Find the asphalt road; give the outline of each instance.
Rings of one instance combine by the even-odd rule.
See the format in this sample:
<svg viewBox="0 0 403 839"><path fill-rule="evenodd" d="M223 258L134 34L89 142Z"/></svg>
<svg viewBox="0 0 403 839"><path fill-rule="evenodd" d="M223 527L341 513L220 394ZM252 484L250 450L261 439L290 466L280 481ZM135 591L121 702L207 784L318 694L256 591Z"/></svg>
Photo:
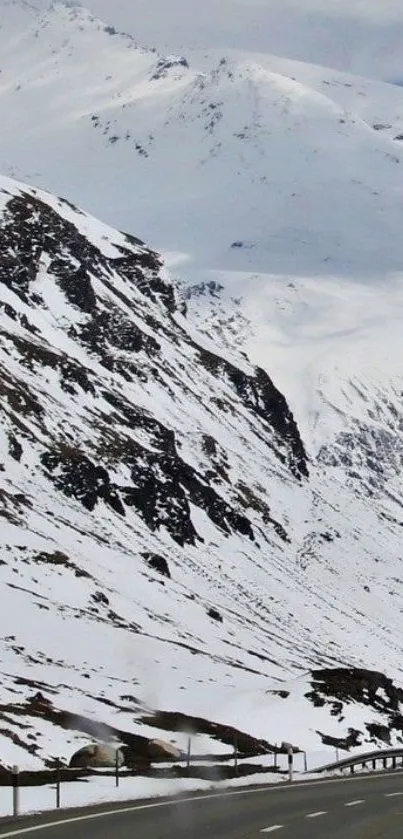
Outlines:
<svg viewBox="0 0 403 839"><path fill-rule="evenodd" d="M397 772L392 775L372 776L351 779L288 785L230 792L222 794L189 796L189 798L166 801L120 804L77 810L60 811L0 824L0 839L14 836L44 839L250 839L262 839L272 835L283 839L403 839L403 773Z"/></svg>

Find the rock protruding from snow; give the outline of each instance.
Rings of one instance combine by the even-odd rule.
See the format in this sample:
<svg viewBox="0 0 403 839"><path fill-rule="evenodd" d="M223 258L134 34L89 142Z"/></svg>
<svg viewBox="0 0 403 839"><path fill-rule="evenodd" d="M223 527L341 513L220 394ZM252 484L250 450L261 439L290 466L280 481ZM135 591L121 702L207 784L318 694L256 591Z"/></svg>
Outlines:
<svg viewBox="0 0 403 839"><path fill-rule="evenodd" d="M171 760L180 759L182 752L174 744L158 739L150 740L148 744L148 754L151 759L158 759L165 758Z"/></svg>
<svg viewBox="0 0 403 839"><path fill-rule="evenodd" d="M82 748L72 755L69 766L75 768L84 768L88 767L97 768L108 768L117 766L121 767L124 762L123 754L118 748L105 744L95 744L91 744Z"/></svg>
<svg viewBox="0 0 403 839"><path fill-rule="evenodd" d="M169 75L171 71L181 71L189 69L189 64L186 58L182 56L175 56L174 55L159 59L151 76L151 80L153 81L165 78Z"/></svg>

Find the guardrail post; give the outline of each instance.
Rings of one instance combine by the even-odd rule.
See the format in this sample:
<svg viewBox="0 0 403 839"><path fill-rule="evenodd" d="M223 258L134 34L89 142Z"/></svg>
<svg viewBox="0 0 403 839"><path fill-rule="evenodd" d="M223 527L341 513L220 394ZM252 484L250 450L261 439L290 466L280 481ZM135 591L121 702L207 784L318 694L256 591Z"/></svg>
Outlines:
<svg viewBox="0 0 403 839"><path fill-rule="evenodd" d="M19 794L20 790L19 777L19 767L15 765L12 768L13 790L13 817L18 817L19 813Z"/></svg>
<svg viewBox="0 0 403 839"><path fill-rule="evenodd" d="M392 761L392 768L395 769L396 769L396 756L393 756Z"/></svg>
<svg viewBox="0 0 403 839"><path fill-rule="evenodd" d="M387 767L387 761L386 757L383 757L383 768L386 769Z"/></svg>
<svg viewBox="0 0 403 839"><path fill-rule="evenodd" d="M60 758L57 758L56 763L56 808L59 809L60 807Z"/></svg>
<svg viewBox="0 0 403 839"><path fill-rule="evenodd" d="M288 762L289 778L289 782L292 783L293 779L293 749L289 749L288 752Z"/></svg>
<svg viewBox="0 0 403 839"><path fill-rule="evenodd" d="M304 758L304 771L307 772L307 755L305 750L303 754Z"/></svg>
<svg viewBox="0 0 403 839"><path fill-rule="evenodd" d="M119 749L116 749L115 760L115 783L116 787L119 787Z"/></svg>
<svg viewBox="0 0 403 839"><path fill-rule="evenodd" d="M376 768L376 759L373 759L372 763L372 767L374 771Z"/></svg>
<svg viewBox="0 0 403 839"><path fill-rule="evenodd" d="M187 758L186 762L188 773L190 769L191 757L191 738L189 735L188 739L187 756Z"/></svg>
<svg viewBox="0 0 403 839"><path fill-rule="evenodd" d="M355 768L353 764L350 767L350 773L353 774L354 774Z"/></svg>
<svg viewBox="0 0 403 839"><path fill-rule="evenodd" d="M235 733L234 740L234 765L235 773L237 776L238 772L238 757L237 740L237 736Z"/></svg>

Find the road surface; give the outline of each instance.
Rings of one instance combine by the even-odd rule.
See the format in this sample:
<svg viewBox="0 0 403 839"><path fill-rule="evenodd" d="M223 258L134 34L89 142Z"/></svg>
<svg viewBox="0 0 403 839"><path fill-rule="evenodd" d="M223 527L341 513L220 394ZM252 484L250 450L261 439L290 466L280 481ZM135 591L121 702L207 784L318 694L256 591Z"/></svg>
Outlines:
<svg viewBox="0 0 403 839"><path fill-rule="evenodd" d="M273 837L280 839L403 839L403 772L378 776L373 775L342 780L322 781L247 790L232 790L228 793L197 795L175 800L134 803L118 803L77 810L68 810L0 822L0 839L24 838L35 839L241 839Z"/></svg>

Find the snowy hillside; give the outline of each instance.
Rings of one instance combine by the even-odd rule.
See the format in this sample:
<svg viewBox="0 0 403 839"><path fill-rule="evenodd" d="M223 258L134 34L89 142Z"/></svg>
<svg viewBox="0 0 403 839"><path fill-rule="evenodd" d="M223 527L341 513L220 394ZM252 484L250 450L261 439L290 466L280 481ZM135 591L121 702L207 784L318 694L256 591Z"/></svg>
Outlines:
<svg viewBox="0 0 403 839"><path fill-rule="evenodd" d="M54 734L63 712L145 735L152 731L140 721L147 708L182 712L229 724L244 695L243 729L272 741L280 738L278 721L258 732L249 711L258 696L304 669L321 666L364 664L399 678L401 667L400 527L391 493L376 505L323 460L309 463L300 433L285 400L262 369L253 369L244 357L218 348L190 326L157 257L137 240L115 232L58 199L3 178L0 221L2 442L2 590L7 592L2 611L1 650L3 736L10 739L7 763L27 761L27 748L34 766L61 750L67 759L78 736ZM350 721L344 713L337 723L328 715L328 727L301 731L301 747L321 744L322 733L346 738ZM371 724L373 714L364 708L361 719Z"/></svg>
<svg viewBox="0 0 403 839"><path fill-rule="evenodd" d="M401 268L400 228L402 207L401 162L403 158L402 141L394 140L403 130L403 89L261 55L209 53L173 56L138 47L134 38L117 33L82 10L58 5L37 20L14 4L6 5L0 33L0 113L4 127L0 144L1 171L72 199L119 229L133 230L159 249L175 253L187 281L208 270L223 270L368 278ZM245 249L231 247L243 241Z"/></svg>

